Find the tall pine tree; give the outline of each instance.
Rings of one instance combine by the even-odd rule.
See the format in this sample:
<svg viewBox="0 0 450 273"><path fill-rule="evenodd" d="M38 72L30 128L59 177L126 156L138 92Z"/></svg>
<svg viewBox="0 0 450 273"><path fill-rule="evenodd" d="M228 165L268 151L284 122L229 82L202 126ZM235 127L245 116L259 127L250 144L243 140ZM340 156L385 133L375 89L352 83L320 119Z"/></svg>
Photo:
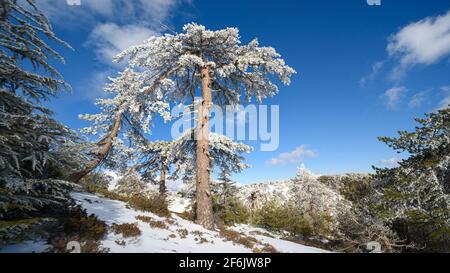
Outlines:
<svg viewBox="0 0 450 273"><path fill-rule="evenodd" d="M163 95L165 99L180 102L190 99L199 91L202 98L201 106L198 112L196 138L196 152L197 210L197 222L210 229L214 226L210 184L211 166L209 150L210 140L209 124L210 112L213 103L220 105L235 105L240 103L240 97L243 93L249 102L253 97L259 102L263 99L274 95L278 92L278 88L272 81L271 75L275 75L283 84L289 84L291 75L296 72L287 65L277 52L272 47L260 47L258 41L254 40L245 46L241 44L238 29L231 28L215 31L206 30L204 26L192 23L184 26L183 33L150 38L144 44L135 46L126 50L116 58L118 62L127 57L131 68L142 72L142 85L151 90L156 83L162 82L168 86Z"/></svg>

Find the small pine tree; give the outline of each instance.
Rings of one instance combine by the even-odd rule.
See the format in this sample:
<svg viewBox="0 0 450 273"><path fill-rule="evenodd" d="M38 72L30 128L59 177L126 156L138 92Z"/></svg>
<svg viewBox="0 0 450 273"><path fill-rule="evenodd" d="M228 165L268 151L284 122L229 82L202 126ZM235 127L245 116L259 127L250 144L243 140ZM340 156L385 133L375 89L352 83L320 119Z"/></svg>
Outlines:
<svg viewBox="0 0 450 273"><path fill-rule="evenodd" d="M214 185L213 183L213 193L217 196L217 200L218 204L222 205L226 203L230 199L235 197L238 190L236 183L232 181L230 172L226 169L223 169L220 173L218 180Z"/></svg>
<svg viewBox="0 0 450 273"><path fill-rule="evenodd" d="M135 170L131 168L126 172L122 178L117 181L117 187L115 191L120 194L126 196L130 197L143 195L145 188L145 184L142 180L140 175Z"/></svg>
<svg viewBox="0 0 450 273"><path fill-rule="evenodd" d="M141 152L143 155L142 159L143 163L139 164L137 168L142 174L143 179L148 180L155 184L159 184L159 192L161 197L165 198L166 193L167 189L166 184L166 178L168 175L170 170L171 162L170 156L172 147L174 143L173 142L157 141L144 146ZM157 181L156 176L159 172L159 181Z"/></svg>

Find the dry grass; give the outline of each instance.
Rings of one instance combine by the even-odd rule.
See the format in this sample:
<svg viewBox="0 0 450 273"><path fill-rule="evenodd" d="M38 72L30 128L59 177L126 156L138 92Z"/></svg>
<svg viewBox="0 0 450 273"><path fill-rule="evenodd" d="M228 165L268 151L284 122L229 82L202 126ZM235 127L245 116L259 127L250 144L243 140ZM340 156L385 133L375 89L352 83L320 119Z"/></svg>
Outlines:
<svg viewBox="0 0 450 273"><path fill-rule="evenodd" d="M219 233L225 240L234 242L235 243L243 245L248 248L253 249L254 245L261 242L254 238L232 230L222 229Z"/></svg>
<svg viewBox="0 0 450 273"><path fill-rule="evenodd" d="M267 232L255 231L251 231L250 234L254 235L258 235L267 237L272 238L276 238L273 235Z"/></svg>
<svg viewBox="0 0 450 273"><path fill-rule="evenodd" d="M118 224L114 223L111 228L115 235L116 234L122 234L122 236L126 238L129 237L136 237L141 235L142 233L137 224L138 223L130 223Z"/></svg>
<svg viewBox="0 0 450 273"><path fill-rule="evenodd" d="M264 248L263 246L262 251L264 253L278 253L277 249L273 246L269 244L264 244Z"/></svg>
<svg viewBox="0 0 450 273"><path fill-rule="evenodd" d="M189 233L190 232L186 229L177 229L177 233L178 232L181 239L185 239Z"/></svg>
<svg viewBox="0 0 450 273"><path fill-rule="evenodd" d="M197 231L191 231L191 233L192 235L200 237L204 235L204 233L200 231L196 230Z"/></svg>
<svg viewBox="0 0 450 273"><path fill-rule="evenodd" d="M127 243L123 240L115 240L115 243L121 246L125 246L126 244Z"/></svg>
<svg viewBox="0 0 450 273"><path fill-rule="evenodd" d="M139 215L140 216L136 216L136 219L149 224L152 228L167 229L169 229L168 228L167 224L163 221L154 220L152 217Z"/></svg>

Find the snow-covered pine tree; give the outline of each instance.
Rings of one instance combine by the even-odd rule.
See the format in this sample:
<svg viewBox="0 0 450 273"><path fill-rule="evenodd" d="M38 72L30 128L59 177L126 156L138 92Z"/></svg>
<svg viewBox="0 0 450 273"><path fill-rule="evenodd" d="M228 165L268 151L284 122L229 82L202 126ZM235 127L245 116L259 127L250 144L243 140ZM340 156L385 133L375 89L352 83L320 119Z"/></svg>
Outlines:
<svg viewBox="0 0 450 273"><path fill-rule="evenodd" d="M291 75L295 72L291 67L287 66L278 53L272 47L260 47L256 39L245 45L241 45L238 28L231 28L215 31L206 30L204 26L192 23L183 26L183 33L172 35L167 34L160 37L152 37L142 44L129 48L117 56L116 60L120 61L128 56L130 68L142 71L143 86L152 86L157 82L162 81L170 86L164 96L177 102L181 102L194 96L196 92L201 91L203 101L197 117L196 150L197 210L197 222L210 229L214 228L210 184L210 176L211 168L209 150L210 143L209 132L209 124L210 110L213 102L222 105L234 105L240 103L240 95L243 94L250 101L254 96L259 103L262 99L275 95L278 91L277 86L273 83L271 75L276 75L282 83L289 84Z"/></svg>
<svg viewBox="0 0 450 273"><path fill-rule="evenodd" d="M166 178L168 174L172 162L170 157L172 149L174 142L162 141L156 141L144 146L141 152L143 156L142 161L137 168L142 174L143 179L150 181L155 184L159 184L159 192L161 197L165 198L166 192ZM157 181L157 175L159 172L159 181Z"/></svg>
<svg viewBox="0 0 450 273"><path fill-rule="evenodd" d="M244 163L245 159L242 155L244 153L248 153L252 151L252 147L242 143L238 143L225 136L214 133L210 133L210 139L209 152L211 163L211 171L217 170L216 171L221 172L225 170L229 173L239 173L243 170L250 167L249 165ZM196 149L196 141L191 137L195 133L195 129L192 129L185 132L181 137L174 141L174 145L172 147L171 159L173 163L173 173L170 179L178 179L180 178L187 183L194 183L196 182L194 169L195 171ZM196 186L194 190L197 191Z"/></svg>
<svg viewBox="0 0 450 273"><path fill-rule="evenodd" d="M238 189L235 182L231 179L231 174L229 170L227 169L222 169L213 188L213 194L214 192L217 196L217 200L219 204L224 204L230 199L236 196Z"/></svg>
<svg viewBox="0 0 450 273"><path fill-rule="evenodd" d="M44 100L54 95L62 87L67 87L61 76L55 68L48 62L50 58L54 58L64 63L64 58L47 43L54 42L67 47L71 47L68 44L56 37L47 18L44 15L36 6L36 0L30 0L21 1L13 0L3 0L0 4L0 35L1 39L0 62L0 73L2 77L0 80L0 86L4 89L12 93L22 93L23 95L36 101ZM48 74L37 73L37 70L31 71L26 69L24 63L27 62L35 69L40 68Z"/></svg>
<svg viewBox="0 0 450 273"><path fill-rule="evenodd" d="M430 251L440 251L449 252L450 242L450 107L434 113L427 114L425 118L416 120L419 124L414 132L400 131L398 138L382 137L380 139L398 152L403 152L411 155L406 159L401 161L398 167L390 169L382 169L376 168L375 183L377 190L381 192L377 204L383 219L402 237L413 243L418 247L423 247Z"/></svg>
<svg viewBox="0 0 450 273"><path fill-rule="evenodd" d="M64 62L63 58L47 43L51 42L68 47L66 43L57 38L53 32L48 20L36 6L36 1L32 0L17 1L13 0L2 0L0 4L0 164L0 216L1 220L20 219L41 215L53 211L57 210L68 201L67 191L71 184L60 180L67 173L79 168L83 161L84 153L76 154L80 148L77 137L74 132L51 118L51 111L41 106L40 102L47 100L67 86L58 72L48 62L53 58Z"/></svg>
<svg viewBox="0 0 450 273"><path fill-rule="evenodd" d="M86 134L99 135L99 140L96 145L98 147L94 151L94 157L84 169L72 175L71 180L77 181L89 173L93 170L108 158L115 158L120 157L120 160L108 160L108 163L114 165L115 163L126 162L135 155L137 158L137 150L144 149L148 142L144 136L144 133L151 133L150 129L152 121L155 115L159 115L163 117L165 121L170 120L170 114L168 110L169 104L162 100L164 90L168 87L166 83L162 81L155 81L151 87L145 86L145 81L141 79L144 75L133 71L132 69L126 69L115 78L110 78L110 83L106 84L105 91L113 94L113 98L102 99L98 100L97 104L103 111L98 114L86 114L80 115L80 118L92 122L91 126L83 129L82 132ZM125 145L120 135L121 131L124 137L130 139L133 144L133 149Z"/></svg>
<svg viewBox="0 0 450 273"><path fill-rule="evenodd" d="M143 195L144 193L145 187L146 189L145 184L142 180L140 174L133 168L129 168L125 173L122 178L117 181L117 187L115 191L120 194L126 196L130 197L134 196Z"/></svg>

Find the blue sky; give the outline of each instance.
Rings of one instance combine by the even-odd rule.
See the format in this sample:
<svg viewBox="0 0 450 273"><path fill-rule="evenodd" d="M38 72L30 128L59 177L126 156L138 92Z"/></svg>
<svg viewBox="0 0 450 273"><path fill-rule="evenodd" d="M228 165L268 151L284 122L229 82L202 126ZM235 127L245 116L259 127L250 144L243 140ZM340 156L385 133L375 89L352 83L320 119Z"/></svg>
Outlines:
<svg viewBox="0 0 450 273"><path fill-rule="evenodd" d="M74 47L74 51L60 49L66 60L66 65L56 65L73 89L71 94L63 94L48 104L56 113L56 118L76 130L89 124L78 119L79 113L96 113L95 98L103 96L102 89L107 76L112 76L122 67L109 61L113 55L128 46L139 42L151 35L158 35L168 28L179 32L185 23L196 22L210 29L219 29L231 26L239 28L243 43L257 37L262 45L273 46L297 72L289 87L281 87L279 95L264 102L268 104L280 105L280 148L273 152L256 151L247 156L247 162L254 167L234 177L241 183L290 178L295 175L296 169L302 162L315 173L370 172L372 165L387 166L396 161L399 155L377 140L377 136L394 136L399 129L414 129L414 118L435 110L450 100L450 2L441 0L382 0L382 6L368 6L365 0L264 1L138 0L134 1L114 0L81 0L81 6L68 6L65 0L54 1L42 0L41 4L53 23L55 32ZM170 137L170 126L156 122L152 139L166 139Z"/></svg>

